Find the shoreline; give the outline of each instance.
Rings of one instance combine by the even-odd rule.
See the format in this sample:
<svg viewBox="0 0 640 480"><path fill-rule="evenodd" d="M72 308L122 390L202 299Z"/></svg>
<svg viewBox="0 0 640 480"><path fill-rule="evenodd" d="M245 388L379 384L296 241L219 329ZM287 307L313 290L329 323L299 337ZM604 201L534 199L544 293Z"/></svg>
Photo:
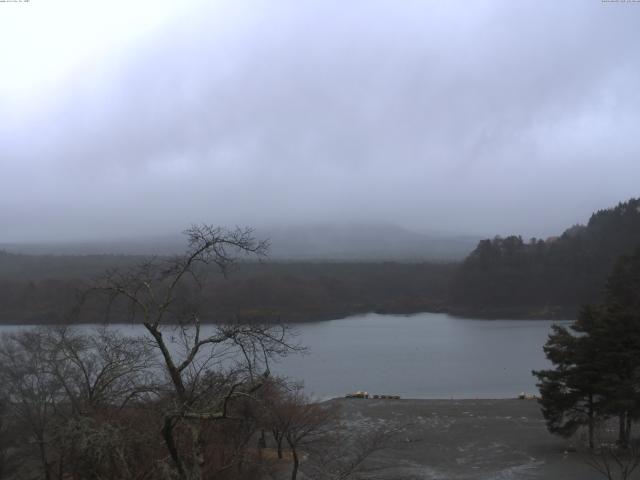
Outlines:
<svg viewBox="0 0 640 480"><path fill-rule="evenodd" d="M263 322L256 321L256 317L242 319L248 323L283 324L304 324L318 322L324 322L341 320L353 317L371 315L386 315L409 316L423 314L447 314L456 319L477 320L492 320L499 321L503 320L520 321L574 321L575 317L568 314L546 314L540 311L520 312L490 311L477 311L446 308L417 309L409 308L405 309L385 309L357 310L326 314L315 314L306 315L303 321L298 314L288 318L281 318L277 321L267 320ZM9 326L84 325L132 325L138 322L124 321L111 321L103 323L92 321L83 322L71 321L60 321L46 322L31 320L20 322L6 322L0 319L0 326ZM205 319L200 321L202 325L212 325L223 323ZM273 318L273 315L266 315L265 318Z"/></svg>
<svg viewBox="0 0 640 480"><path fill-rule="evenodd" d="M577 439L563 439L548 433L539 406L536 401L512 399L463 399L459 400L423 399L379 400L335 399L327 403L339 408L345 421L351 428L367 431L382 427L398 432L390 440L387 448L375 454L367 464L376 478L469 480L474 479L528 478L575 480L595 480L602 477L585 463L585 451Z"/></svg>

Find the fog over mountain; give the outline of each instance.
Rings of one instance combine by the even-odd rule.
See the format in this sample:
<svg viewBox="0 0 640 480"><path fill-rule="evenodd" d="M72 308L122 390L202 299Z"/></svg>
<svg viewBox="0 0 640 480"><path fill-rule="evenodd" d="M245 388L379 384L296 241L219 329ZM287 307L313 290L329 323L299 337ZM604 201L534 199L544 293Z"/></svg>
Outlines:
<svg viewBox="0 0 640 480"><path fill-rule="evenodd" d="M576 221L585 221L593 210L638 195L640 137L635 133L640 122L640 4L631 2L571 1L402 1L183 1L91 2L61 0L0 4L0 243L90 241L164 235L201 222L228 225L396 225L413 232L445 231L484 236L513 233L542 237L557 234ZM357 235L336 233L329 249L321 238L291 238L290 252L307 242L306 250L340 257L343 243L364 245ZM398 246L372 242L371 253L404 248L409 256L421 252L421 234L394 233ZM358 235L377 235L366 227Z"/></svg>
<svg viewBox="0 0 640 480"><path fill-rule="evenodd" d="M342 261L346 260L389 261L448 261L461 260L475 248L480 237L439 233L422 234L388 224L318 224L256 228L254 233L257 238L270 241L268 259L278 261L303 260ZM182 253L186 246L184 236L176 235L149 236L83 241L0 243L0 249L12 253L65 255L78 254L172 255Z"/></svg>

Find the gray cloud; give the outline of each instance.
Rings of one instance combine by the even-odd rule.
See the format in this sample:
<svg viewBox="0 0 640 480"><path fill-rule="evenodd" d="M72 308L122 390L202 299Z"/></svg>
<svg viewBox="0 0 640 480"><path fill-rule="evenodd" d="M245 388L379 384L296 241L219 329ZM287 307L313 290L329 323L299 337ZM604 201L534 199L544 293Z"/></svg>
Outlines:
<svg viewBox="0 0 640 480"><path fill-rule="evenodd" d="M82 63L38 102L10 102L0 97L0 168L0 221L5 227L3 240L134 235L181 229L190 222L262 224L337 221L375 221L396 223L419 230L442 230L488 234L511 232L544 236L585 218L593 210L638 194L640 138L634 133L640 123L640 56L640 5L593 2L398 2L391 1L231 2L214 8L198 2L152 33Z"/></svg>

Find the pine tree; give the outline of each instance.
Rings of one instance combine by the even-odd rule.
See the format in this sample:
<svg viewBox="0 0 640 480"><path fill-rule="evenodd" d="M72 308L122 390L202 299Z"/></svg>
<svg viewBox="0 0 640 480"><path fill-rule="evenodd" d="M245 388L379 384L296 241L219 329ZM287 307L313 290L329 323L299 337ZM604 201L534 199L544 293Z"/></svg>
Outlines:
<svg viewBox="0 0 640 480"><path fill-rule="evenodd" d="M532 372L539 380L538 386L541 396L539 401L549 432L565 437L571 437L581 426L588 426L589 447L593 448L594 429L602 408L600 364L598 360L596 343L587 335L578 336L562 326L554 325L553 330L544 348L545 354L553 365L553 369L536 371ZM591 307L585 307L579 317L587 321L600 313Z"/></svg>
<svg viewBox="0 0 640 480"><path fill-rule="evenodd" d="M538 385L541 395L540 403L549 431L566 437L573 435L578 428L584 425L589 427L589 445L593 449L593 430L596 422L611 417L619 417L619 444L625 448L629 445L632 422L640 418L640 248L633 255L620 257L608 280L604 304L597 306L585 306L574 324L569 329L556 325L544 348L545 354L553 365L553 369L533 372L539 381Z"/></svg>
<svg viewBox="0 0 640 480"><path fill-rule="evenodd" d="M600 361L603 366L603 393L607 400L606 408L611 414L619 417L619 443L626 447L629 443L632 422L640 418L640 248L633 255L620 257L608 279L605 297L604 314L588 333L597 341L600 348Z"/></svg>

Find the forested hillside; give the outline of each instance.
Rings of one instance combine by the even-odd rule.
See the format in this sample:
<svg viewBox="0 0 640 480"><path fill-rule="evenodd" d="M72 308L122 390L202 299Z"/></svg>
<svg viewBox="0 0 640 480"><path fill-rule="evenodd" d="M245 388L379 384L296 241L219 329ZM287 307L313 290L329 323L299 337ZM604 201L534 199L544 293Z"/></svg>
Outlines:
<svg viewBox="0 0 640 480"><path fill-rule="evenodd" d="M268 320L301 321L332 318L371 311L395 313L407 313L423 311L447 311L466 316L548 318L574 318L580 305L600 302L606 279L616 259L640 246L640 199L632 199L617 206L594 213L586 225L576 225L568 229L558 238L525 240L517 236L480 241L476 248L462 263L342 262L295 262L239 263L227 278L214 274L197 300L205 322L238 316ZM87 310L74 317L70 316L78 300L78 293L108 268L126 269L144 260L143 256L111 255L23 255L0 252L0 323L96 322L102 320L103 309Z"/></svg>
<svg viewBox="0 0 640 480"><path fill-rule="evenodd" d="M574 317L580 304L600 302L606 279L616 259L621 255L631 253L640 243L640 199L632 199L615 207L594 212L586 225L576 225L568 229L558 238L544 240L532 239L525 242L519 235L481 241L476 248L465 260L454 277L451 287L451 310L458 313L485 316Z"/></svg>
<svg viewBox="0 0 640 480"><path fill-rule="evenodd" d="M337 263L271 262L266 263L248 262L235 265L226 278L221 275L211 275L198 297L189 299L198 302L203 321L212 322L237 317L275 321L304 321L337 318L351 314L375 311L379 312L408 313L446 309L448 286L457 265L440 263L348 262ZM100 322L105 319L105 308L84 308L74 314L82 290L86 288L107 269L117 268L124 271L142 261L144 257L130 256L38 256L0 253L0 323ZM125 321L128 314L111 310L110 321ZM181 295L190 297L195 292L183 291Z"/></svg>

